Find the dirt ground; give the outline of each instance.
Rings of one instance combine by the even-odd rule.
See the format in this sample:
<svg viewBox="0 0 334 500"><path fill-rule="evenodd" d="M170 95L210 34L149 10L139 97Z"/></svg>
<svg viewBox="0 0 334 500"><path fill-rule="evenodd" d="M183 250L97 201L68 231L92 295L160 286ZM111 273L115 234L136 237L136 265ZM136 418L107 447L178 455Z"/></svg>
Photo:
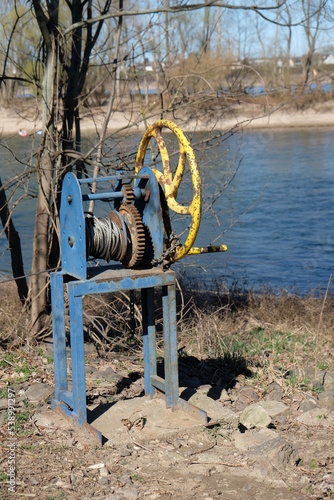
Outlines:
<svg viewBox="0 0 334 500"><path fill-rule="evenodd" d="M104 498L115 499L207 499L277 499L328 498L334 490L334 422L329 404L326 409L319 399L320 390L306 386L283 383L285 376L279 370L265 391L250 369L234 369L234 384L225 384L227 372L223 372L218 360L200 360L193 356L179 358L180 392L183 398L207 411L210 423L205 425L180 409L172 413L158 395L151 400L143 395L143 366L141 355L97 351L92 343L85 346L87 395L90 422L106 437L102 447L94 439L52 409L49 403L54 391L53 378L52 343L47 341L33 348L29 347L1 355L0 441L1 445L0 498L76 499ZM272 400L280 400L288 409L272 420L269 426L245 428L240 422L242 412L254 402L267 400L272 388ZM15 456L16 478L15 493L8 492L8 461L12 439L9 434L6 390L9 385L15 392ZM316 422L300 418L316 409Z"/></svg>

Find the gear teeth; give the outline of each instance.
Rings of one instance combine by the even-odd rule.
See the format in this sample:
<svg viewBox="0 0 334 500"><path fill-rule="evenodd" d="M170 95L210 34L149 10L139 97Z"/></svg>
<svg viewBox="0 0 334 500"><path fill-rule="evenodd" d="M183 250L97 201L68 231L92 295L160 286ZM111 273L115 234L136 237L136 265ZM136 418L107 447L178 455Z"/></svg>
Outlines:
<svg viewBox="0 0 334 500"><path fill-rule="evenodd" d="M143 260L145 251L146 243L145 231L141 216L135 206L131 204L122 204L119 210L120 213L124 219L129 231L131 237L132 247L132 252L129 257L128 252L122 262L126 267L131 268L136 266Z"/></svg>
<svg viewBox="0 0 334 500"><path fill-rule="evenodd" d="M125 200L125 203L128 205L132 204L134 199L134 194L131 184L123 184L123 196Z"/></svg>

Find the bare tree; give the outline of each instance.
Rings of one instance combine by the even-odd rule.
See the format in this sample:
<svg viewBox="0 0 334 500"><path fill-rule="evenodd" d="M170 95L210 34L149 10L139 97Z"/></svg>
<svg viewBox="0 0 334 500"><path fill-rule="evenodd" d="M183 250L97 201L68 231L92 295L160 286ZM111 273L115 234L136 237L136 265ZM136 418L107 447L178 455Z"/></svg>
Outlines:
<svg viewBox="0 0 334 500"><path fill-rule="evenodd" d="M328 0L302 0L302 7L305 19L303 23L305 33L308 46L308 50L304 64L304 83L307 84L312 64L318 38L320 31L321 20L322 20L325 14L325 8Z"/></svg>
<svg viewBox="0 0 334 500"><path fill-rule="evenodd" d="M20 74L20 79L39 88L41 95L43 134L36 164L38 191L33 248L33 257L31 289L32 332L38 332L43 328L45 318L49 312L48 293L48 274L45 270L59 266L58 225L59 196L63 176L66 171L75 169L78 176L82 175L85 159L82 153L82 141L80 123L82 102L88 103L86 83L92 60L100 60L105 70L104 81L108 75L112 82L109 105L97 148L99 160L101 158L103 141L115 101L116 89L115 77L119 67L120 41L122 20L150 16L150 22L137 31L137 40L133 40L132 48L122 54L124 64L131 60L141 56L146 33L154 37L152 16L160 16L160 25L165 27L166 56L169 57L171 49L170 29L172 20L181 13L198 13L204 19L203 30L202 50L208 52L210 39L213 34L216 24L212 22L211 9L219 14L223 8L238 11L250 12L270 20L270 14L274 20L278 9L285 1L277 3L269 1L260 6L209 0L202 2L177 2L165 1L161 6L144 8L143 2L138 2L135 8L123 8L123 2L81 0L63 1L57 0L31 0L31 11L26 7L22 13L16 8L20 3L14 0L15 19L10 32L15 34L18 24L17 19L33 14L41 36L41 44L34 47L38 57L32 66L34 70ZM206 75L207 67L200 71L198 56L195 63L196 75L166 75L166 89L172 88L171 81L176 83L161 113L176 113L178 108L184 117L184 107L193 105L195 110L200 108L198 98L191 102L184 98L182 89L190 79L213 89L212 84L208 85ZM3 66L3 72L0 82L7 83L13 78L8 72L9 54ZM126 47L130 46L130 27L128 22ZM105 22L109 22L108 33L104 32ZM108 46L98 41L109 38ZM9 35L8 44L12 44L13 36ZM142 119L147 118L147 113L142 113ZM209 100L205 95L203 103Z"/></svg>

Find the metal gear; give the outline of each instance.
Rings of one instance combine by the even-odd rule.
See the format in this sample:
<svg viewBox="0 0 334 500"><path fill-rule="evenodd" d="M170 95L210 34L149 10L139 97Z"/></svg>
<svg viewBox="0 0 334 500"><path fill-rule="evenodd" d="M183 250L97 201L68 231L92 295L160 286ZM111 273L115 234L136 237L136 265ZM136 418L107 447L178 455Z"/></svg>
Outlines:
<svg viewBox="0 0 334 500"><path fill-rule="evenodd" d="M124 266L128 268L134 267L142 262L144 255L146 242L145 231L142 219L138 211L134 205L128 203L120 205L119 212L126 226L128 234L127 250L121 261Z"/></svg>
<svg viewBox="0 0 334 500"><path fill-rule="evenodd" d="M133 203L134 198L134 194L131 184L126 184L126 183L122 185L123 199L125 200L125 204L129 205Z"/></svg>

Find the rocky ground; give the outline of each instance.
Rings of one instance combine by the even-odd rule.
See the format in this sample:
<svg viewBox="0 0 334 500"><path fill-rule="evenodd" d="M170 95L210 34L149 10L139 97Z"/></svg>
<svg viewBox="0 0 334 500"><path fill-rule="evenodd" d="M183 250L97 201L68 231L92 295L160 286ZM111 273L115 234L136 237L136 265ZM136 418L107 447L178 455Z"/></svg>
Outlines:
<svg viewBox="0 0 334 500"><path fill-rule="evenodd" d="M260 368L231 360L227 371L219 359L202 360L184 354L179 358L180 390L183 398L207 411L210 424L204 425L182 411L170 412L159 397L150 400L143 396L143 365L140 355L97 351L93 344L86 344L87 403L93 414L97 407L109 417L108 426L103 428L103 414L92 423L103 430L108 439L102 447L51 409L50 399L54 390L53 381L52 342L45 342L36 347L1 354L0 435L1 443L0 498L21 497L44 499L77 498L137 499L192 498L209 500L218 498L291 499L332 497L334 489L334 372L307 368L285 371L278 365L274 367L265 387L259 373ZM8 465L10 436L8 422L8 386L15 390L16 486L15 494L8 491Z"/></svg>

